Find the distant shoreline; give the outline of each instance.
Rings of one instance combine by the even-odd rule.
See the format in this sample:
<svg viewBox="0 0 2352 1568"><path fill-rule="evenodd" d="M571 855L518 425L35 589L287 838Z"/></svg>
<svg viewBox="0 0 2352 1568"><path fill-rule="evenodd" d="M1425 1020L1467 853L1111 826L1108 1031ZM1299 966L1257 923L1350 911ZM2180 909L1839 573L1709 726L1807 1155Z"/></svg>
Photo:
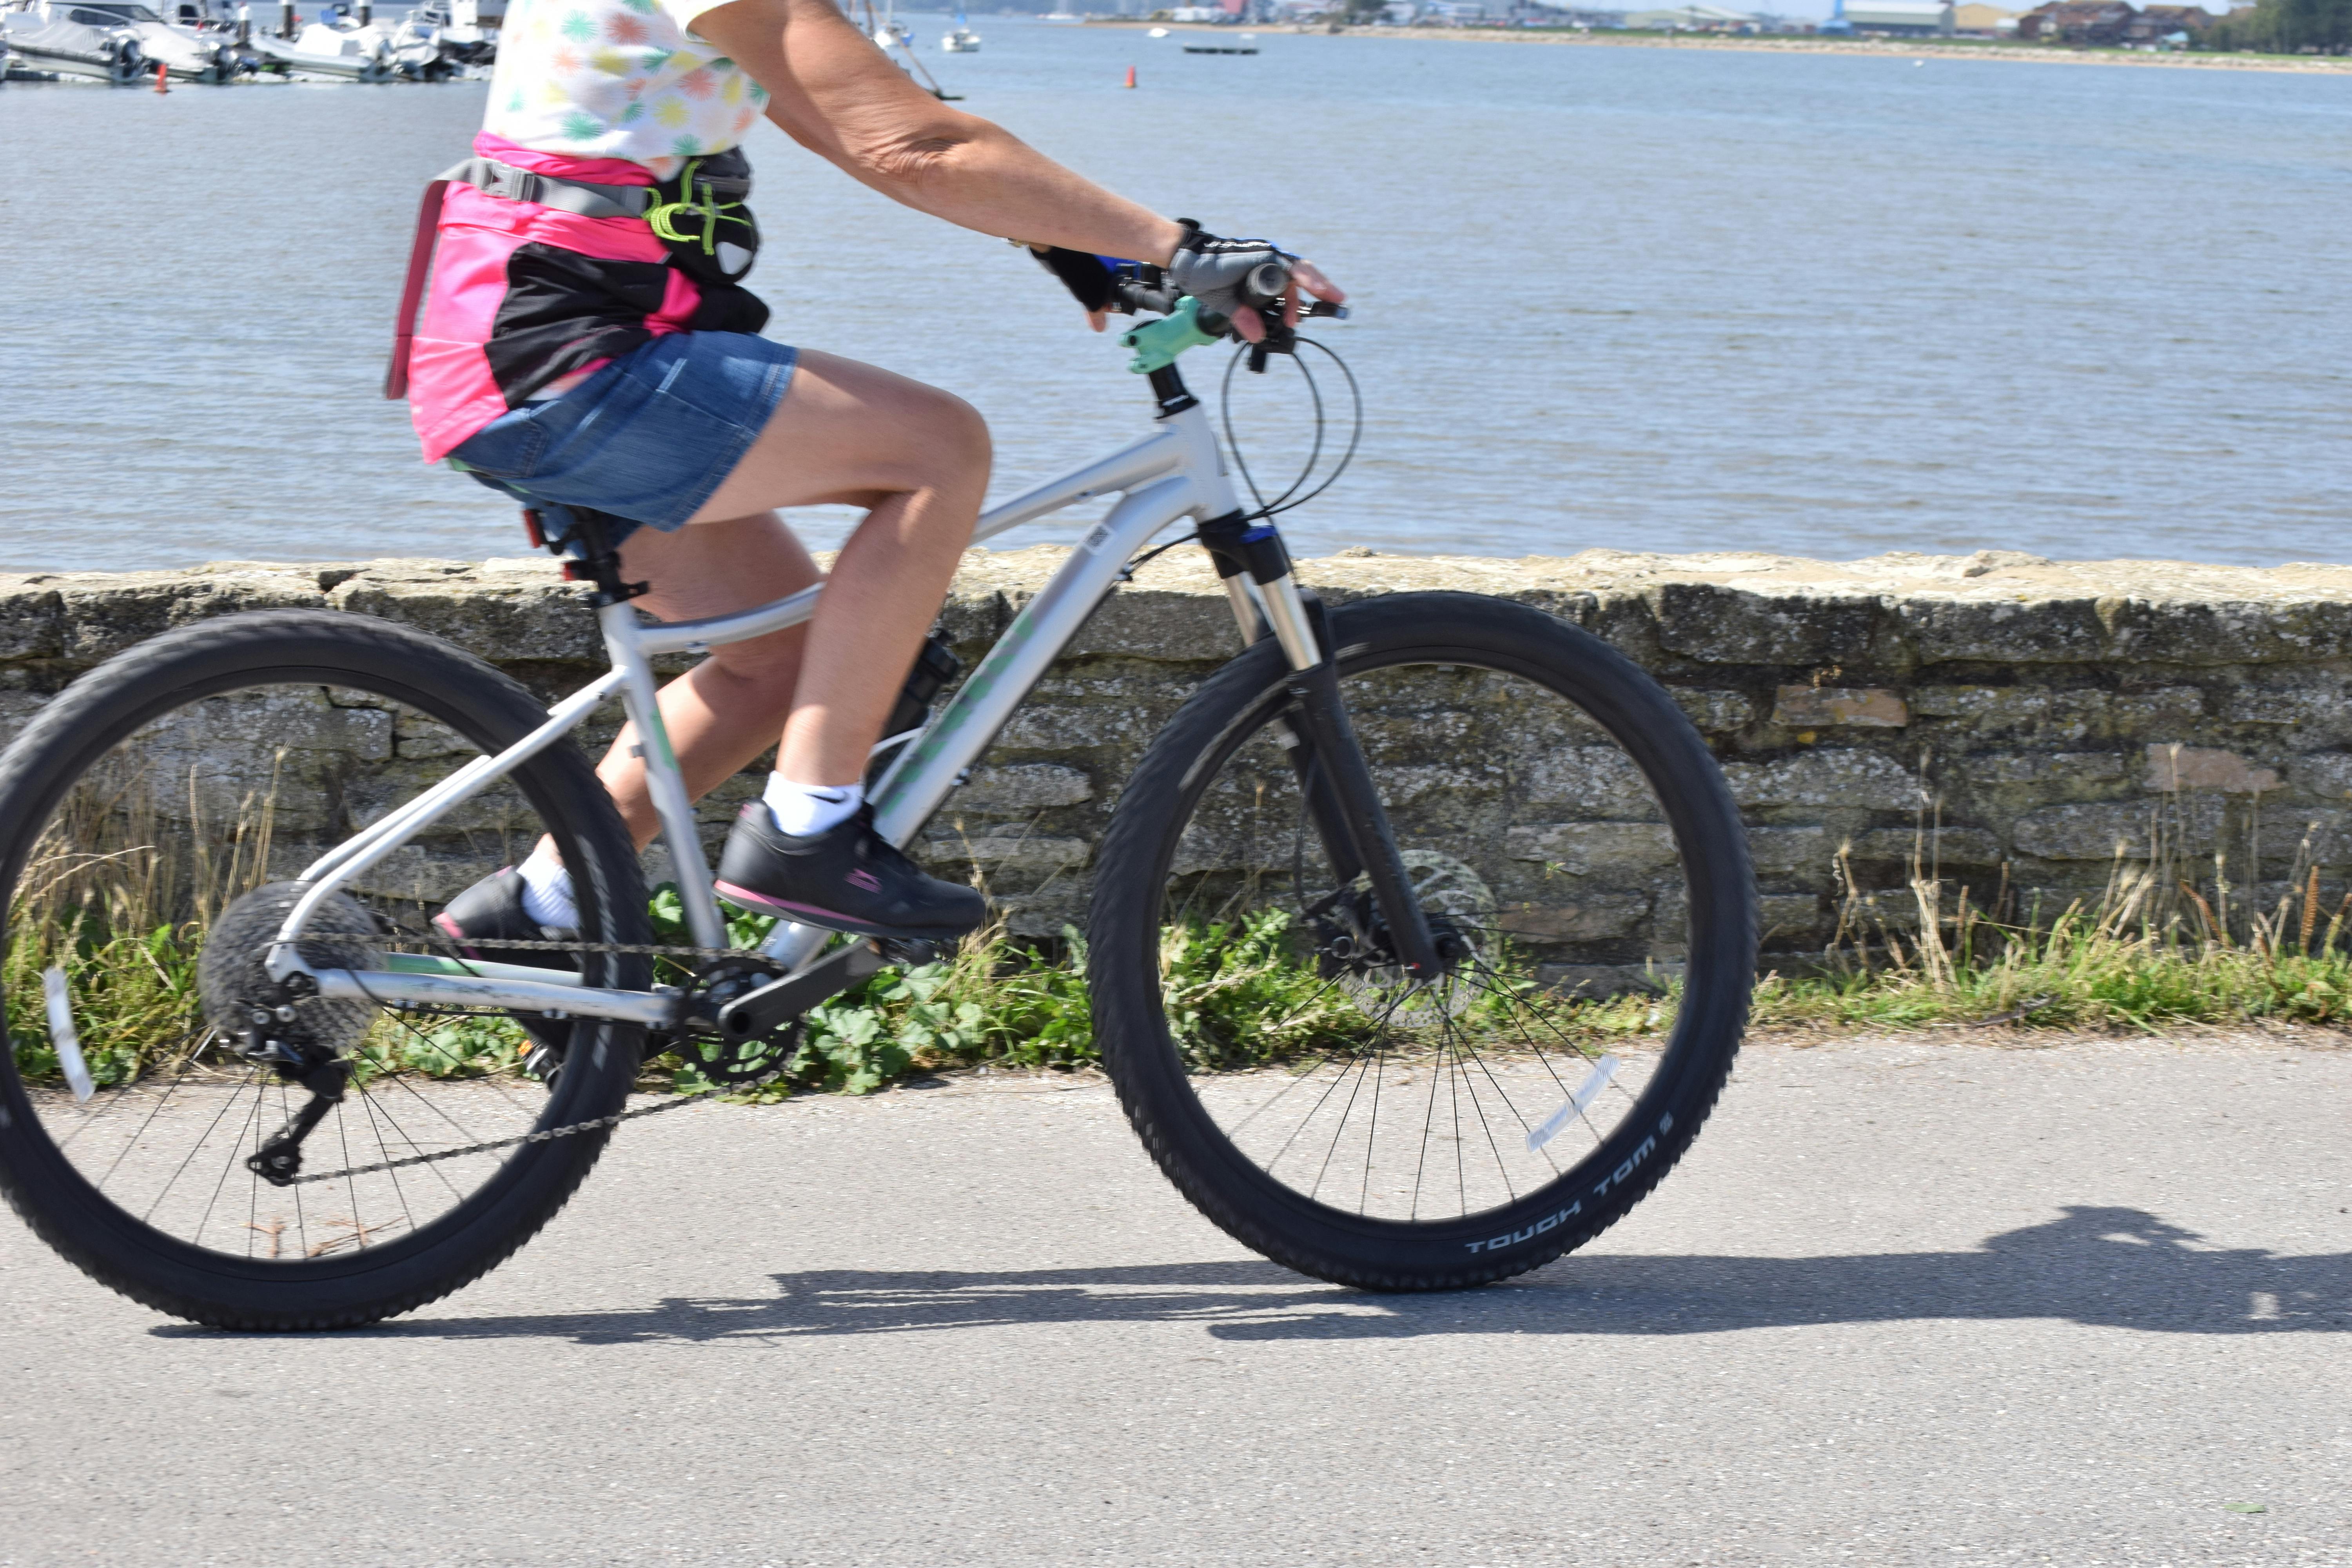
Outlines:
<svg viewBox="0 0 2352 1568"><path fill-rule="evenodd" d="M1477 42L1918 58L2147 68L2218 69L2302 74L2352 74L2352 58L2171 53L2028 47L1990 44L1954 44L1933 38L1849 40L1813 37L1645 36L1475 28L1350 27L1339 36L1268 25L1253 29L1265 37L1347 37L1454 42ZM1141 18L1088 17L1089 26L1133 27L1166 26L1172 32L1232 35L1229 27L1192 24L1152 23Z"/></svg>

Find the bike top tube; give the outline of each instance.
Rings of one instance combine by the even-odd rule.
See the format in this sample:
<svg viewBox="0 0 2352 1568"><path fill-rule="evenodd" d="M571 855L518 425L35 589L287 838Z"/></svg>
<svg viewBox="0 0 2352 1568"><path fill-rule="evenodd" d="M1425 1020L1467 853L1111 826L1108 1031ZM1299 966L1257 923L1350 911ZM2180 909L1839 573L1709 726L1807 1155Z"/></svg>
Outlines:
<svg viewBox="0 0 2352 1568"><path fill-rule="evenodd" d="M1200 498L1192 509L1197 513L1213 511L1220 492L1229 493L1204 416L1195 408L1164 422L1149 436L1116 453L1033 489L983 513L973 528L974 544L1096 497L1135 489L1164 477L1189 471ZM744 612L688 621L646 624L635 633L640 649L648 656L705 650L800 625L813 616L821 585Z"/></svg>

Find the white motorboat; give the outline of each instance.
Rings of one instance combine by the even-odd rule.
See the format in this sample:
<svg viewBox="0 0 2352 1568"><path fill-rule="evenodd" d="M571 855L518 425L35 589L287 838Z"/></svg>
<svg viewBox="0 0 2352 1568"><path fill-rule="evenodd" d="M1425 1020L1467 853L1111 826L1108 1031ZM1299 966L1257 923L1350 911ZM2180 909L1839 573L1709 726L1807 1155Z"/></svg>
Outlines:
<svg viewBox="0 0 2352 1568"><path fill-rule="evenodd" d="M960 26L946 32L942 37L940 46L943 52L957 53L978 52L982 46L981 36L968 27Z"/></svg>
<svg viewBox="0 0 2352 1568"><path fill-rule="evenodd" d="M444 57L439 32L432 23L412 15L394 26L374 20L358 22L338 5L308 25L290 41L257 34L248 46L273 68L285 74L377 83L401 78L423 80L443 79L454 73L455 66Z"/></svg>
<svg viewBox="0 0 2352 1568"><path fill-rule="evenodd" d="M499 31L503 22L502 0L429 0L410 14L410 21L437 30L443 58L459 65L489 65L495 62Z"/></svg>
<svg viewBox="0 0 2352 1568"><path fill-rule="evenodd" d="M241 53L231 39L171 25L147 5L118 0L33 0L0 16L7 50L37 68L120 84L147 80L161 65L171 79L222 83L233 79L240 68Z"/></svg>

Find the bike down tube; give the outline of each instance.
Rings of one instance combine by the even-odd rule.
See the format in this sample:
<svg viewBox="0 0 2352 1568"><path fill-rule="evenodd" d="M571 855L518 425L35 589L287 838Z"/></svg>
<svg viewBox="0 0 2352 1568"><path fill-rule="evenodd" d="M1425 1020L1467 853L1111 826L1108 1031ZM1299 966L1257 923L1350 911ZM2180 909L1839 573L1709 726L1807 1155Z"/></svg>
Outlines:
<svg viewBox="0 0 2352 1568"><path fill-rule="evenodd" d="M488 784L503 777L575 728L622 681L618 671L602 677L550 709L548 721L495 757L478 757L423 794L336 847L303 871L299 879L310 886L280 926L267 964L272 978L282 982L293 973L309 972L293 947L319 906L329 895L392 853L417 832Z"/></svg>
<svg viewBox="0 0 2352 1568"><path fill-rule="evenodd" d="M1162 529L1195 510L1200 497L1194 476L1189 474L1151 483L1125 496L1085 538L1043 589L1022 611L922 735L905 748L877 786L876 828L890 842L902 847L913 837L988 745L1088 616L1116 584L1129 558Z"/></svg>

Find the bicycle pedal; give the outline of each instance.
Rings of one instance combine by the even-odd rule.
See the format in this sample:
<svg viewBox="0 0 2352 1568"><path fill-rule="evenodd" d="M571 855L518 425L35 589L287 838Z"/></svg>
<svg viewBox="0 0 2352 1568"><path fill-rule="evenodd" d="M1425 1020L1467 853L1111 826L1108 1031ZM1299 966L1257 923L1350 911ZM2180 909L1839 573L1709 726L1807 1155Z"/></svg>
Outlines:
<svg viewBox="0 0 2352 1568"><path fill-rule="evenodd" d="M877 945L886 963L894 966L916 967L939 962L944 955L949 944L929 940L929 939L877 939Z"/></svg>

